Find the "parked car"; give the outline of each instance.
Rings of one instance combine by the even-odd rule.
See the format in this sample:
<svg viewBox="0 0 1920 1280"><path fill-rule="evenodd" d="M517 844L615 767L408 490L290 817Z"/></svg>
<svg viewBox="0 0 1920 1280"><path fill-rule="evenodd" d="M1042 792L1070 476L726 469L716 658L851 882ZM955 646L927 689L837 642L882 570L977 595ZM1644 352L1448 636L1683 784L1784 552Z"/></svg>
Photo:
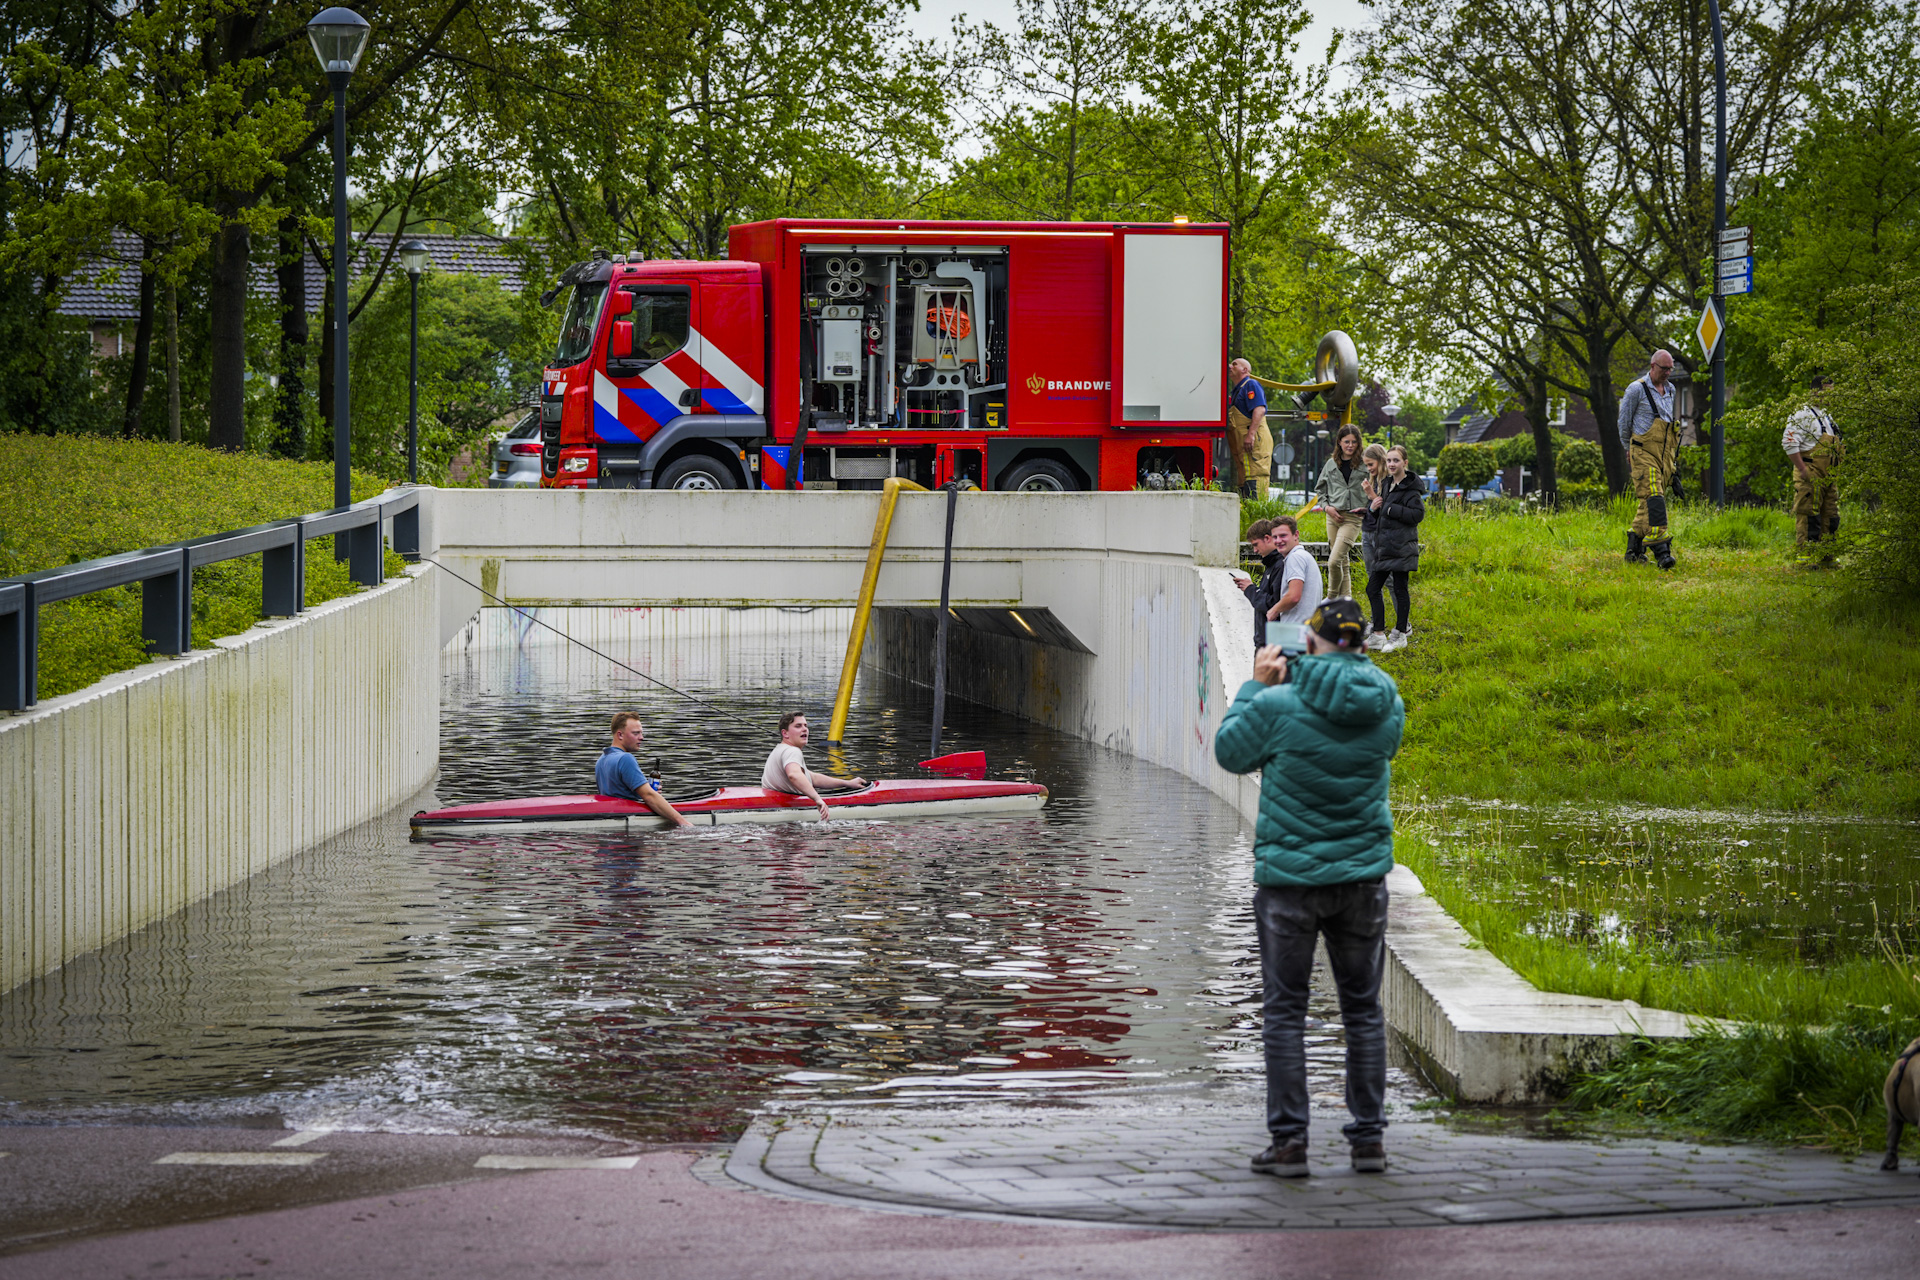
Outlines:
<svg viewBox="0 0 1920 1280"><path fill-rule="evenodd" d="M506 433L494 442L491 452L492 468L487 481L488 487L537 487L541 477L541 439L539 413L535 411L527 414Z"/></svg>

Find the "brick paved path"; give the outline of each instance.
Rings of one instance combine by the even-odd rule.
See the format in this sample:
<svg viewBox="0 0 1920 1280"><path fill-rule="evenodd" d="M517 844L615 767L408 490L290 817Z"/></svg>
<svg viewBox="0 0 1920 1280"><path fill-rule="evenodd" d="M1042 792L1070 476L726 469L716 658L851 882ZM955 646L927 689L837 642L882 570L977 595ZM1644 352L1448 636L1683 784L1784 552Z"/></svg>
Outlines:
<svg viewBox="0 0 1920 1280"><path fill-rule="evenodd" d="M1418 1078L1395 1066L1388 1075L1389 1169L1385 1175L1357 1175L1347 1167L1343 1125L1344 1036L1323 960L1316 961L1307 1030L1313 1176L1285 1181L1251 1173L1247 1161L1265 1146L1263 1076L1257 1050L1257 991L1242 1005L1245 1041L1237 1053L1223 1055L1204 1083L1081 1094L1070 1099L1015 1103L966 1097L953 1076L897 1079L893 1098L854 1105L819 1097L779 1104L755 1122L724 1162L710 1161L703 1177L792 1196L941 1213L1074 1221L1135 1227L1209 1229L1423 1226L1795 1207L1920 1204L1920 1176L1878 1172L1878 1154L1853 1159L1813 1151L1534 1134L1527 1125L1469 1112L1449 1118L1424 1108L1435 1099Z"/></svg>
<svg viewBox="0 0 1920 1280"><path fill-rule="evenodd" d="M760 1118L736 1147L725 1168L732 1178L773 1192L957 1213L1075 1220L1136 1227L1251 1228L1387 1227L1830 1205L1920 1204L1920 1176L1879 1173L1877 1155L1850 1159L1809 1151L1693 1145L1666 1141L1547 1140L1518 1133L1474 1132L1443 1120L1399 1115L1388 1132L1390 1168L1384 1176L1351 1173L1339 1129L1345 1113L1315 1112L1311 1177L1285 1181L1252 1174L1246 1163L1265 1143L1256 1091L1242 1086L1191 1091L1205 1096L1108 1099L1082 1107L842 1110Z"/></svg>

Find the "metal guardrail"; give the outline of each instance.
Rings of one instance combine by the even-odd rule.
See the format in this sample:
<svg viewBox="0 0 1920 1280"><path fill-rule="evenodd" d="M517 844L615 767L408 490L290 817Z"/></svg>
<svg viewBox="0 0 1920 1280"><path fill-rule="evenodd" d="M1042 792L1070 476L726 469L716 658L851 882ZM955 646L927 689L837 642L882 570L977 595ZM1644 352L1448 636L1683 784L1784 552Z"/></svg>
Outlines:
<svg viewBox="0 0 1920 1280"><path fill-rule="evenodd" d="M22 711L37 703L39 610L45 605L120 586L142 585L142 637L156 654L179 655L191 648L192 578L194 569L254 554L263 556L261 617L292 616L304 610L307 540L332 534L341 536L351 580L364 586L379 586L384 579L384 548L390 523L393 549L412 561L419 557L419 488L398 488L354 505L0 580L0 711Z"/></svg>

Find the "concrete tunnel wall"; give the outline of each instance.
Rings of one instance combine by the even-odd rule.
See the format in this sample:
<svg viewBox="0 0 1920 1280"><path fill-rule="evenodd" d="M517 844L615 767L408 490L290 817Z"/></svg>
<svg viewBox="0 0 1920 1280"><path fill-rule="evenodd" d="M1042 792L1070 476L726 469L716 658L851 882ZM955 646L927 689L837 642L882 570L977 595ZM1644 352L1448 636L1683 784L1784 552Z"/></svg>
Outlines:
<svg viewBox="0 0 1920 1280"><path fill-rule="evenodd" d="M383 586L315 607L295 618L269 621L181 657L159 659L0 721L0 992L36 978L392 808L427 783L437 767L439 715L439 570L423 565Z"/></svg>
<svg viewBox="0 0 1920 1280"><path fill-rule="evenodd" d="M1251 611L1224 568L1112 558L1091 563L1074 587L1087 597L1075 612L1096 615L1097 653L1089 654L958 625L949 626L947 682L950 695L981 703L1166 767L1205 786L1252 821L1257 811L1258 778L1230 774L1214 763L1212 743L1227 704L1252 671ZM921 684L932 684L937 616L931 610L877 609L862 656L863 663Z"/></svg>

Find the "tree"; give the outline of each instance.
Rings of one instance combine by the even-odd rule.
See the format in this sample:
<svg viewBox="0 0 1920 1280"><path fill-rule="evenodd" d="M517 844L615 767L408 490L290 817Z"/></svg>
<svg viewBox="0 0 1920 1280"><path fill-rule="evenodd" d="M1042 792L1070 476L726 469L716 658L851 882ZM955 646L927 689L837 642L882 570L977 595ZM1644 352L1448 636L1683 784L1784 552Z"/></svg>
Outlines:
<svg viewBox="0 0 1920 1280"><path fill-rule="evenodd" d="M1671 340L1695 307L1706 268L1711 204L1711 137L1703 131L1702 56L1706 11L1696 0L1619 1L1606 14L1560 0L1386 0L1380 30L1366 39L1362 64L1367 90L1389 102L1360 137L1351 169L1362 209L1384 211L1387 231L1368 240L1426 344L1488 365L1528 408L1542 477L1551 476L1552 453L1545 406L1553 388L1581 396L1595 412L1610 487L1624 489L1628 471L1616 428L1618 365L1624 345L1669 345L1689 364L1686 345ZM1735 124L1730 133L1731 167L1742 182L1768 170L1799 90L1794 68L1817 69L1827 56L1821 43L1862 8L1853 0L1791 0L1769 26L1762 5L1743 1L1728 9Z"/></svg>
<svg viewBox="0 0 1920 1280"><path fill-rule="evenodd" d="M1311 14L1295 0L1205 0L1191 5L1161 5L1134 12L1127 27L1130 75L1145 101L1124 113L1130 146L1153 186L1149 199L1160 208L1229 227L1235 249L1228 279L1229 348L1249 353L1257 280L1275 272L1277 258L1323 224L1314 196L1323 135L1317 128L1328 73L1324 64L1297 74L1292 62ZM1294 253L1291 260L1311 273L1313 253ZM1275 299L1289 316L1300 313L1295 301Z"/></svg>
<svg viewBox="0 0 1920 1280"><path fill-rule="evenodd" d="M1841 292L1913 272L1920 263L1920 87L1911 76L1883 74L1883 68L1911 65L1920 54L1920 22L1910 4L1849 32L1829 73L1808 86L1809 108L1783 139L1784 165L1760 179L1741 202L1742 219L1752 224L1756 265L1755 293L1734 300L1729 310L1729 378L1753 401L1778 399L1794 391L1773 356L1783 344L1811 339L1840 319L1829 300Z"/></svg>
<svg viewBox="0 0 1920 1280"><path fill-rule="evenodd" d="M523 389L535 383L550 347L537 310L507 292L496 279L428 271L420 281L420 412L419 443L422 478L444 480L449 461L515 408ZM351 331L354 458L356 467L397 480L405 477L411 281L394 272L372 296Z"/></svg>
<svg viewBox="0 0 1920 1280"><path fill-rule="evenodd" d="M1784 379L1801 382L1809 369L1820 369L1836 381L1824 400L1845 438L1846 455L1837 473L1842 496L1850 500L1837 543L1847 570L1880 592L1897 598L1920 591L1920 493L1910 481L1914 457L1920 456L1920 274L1901 267L1879 282L1851 286L1828 296L1825 327L1786 341L1774 355ZM1732 418L1744 435L1771 440L1777 456L1785 419L1807 399L1799 389L1770 402L1749 407Z"/></svg>
<svg viewBox="0 0 1920 1280"><path fill-rule="evenodd" d="M1126 142L1120 109L1131 86L1126 76L1129 23L1112 0L1019 0L1016 24L1009 30L955 21L955 78L970 88L956 99L986 145L984 156L958 166L946 196L975 216L1046 220L1100 220L1127 198L1120 192L1130 187L1122 157Z"/></svg>
<svg viewBox="0 0 1920 1280"><path fill-rule="evenodd" d="M74 389L88 385L91 345L84 326L59 313L60 302L74 263L74 251L29 254L17 248L19 220L64 189L69 152L85 133L85 115L75 107L74 78L98 66L111 48L117 28L113 9L81 0L12 0L0 10L0 142L6 153L0 160L0 339L0 428L47 431L86 429L95 425L94 406Z"/></svg>
<svg viewBox="0 0 1920 1280"><path fill-rule="evenodd" d="M812 4L791 0L685 0L663 13L664 32L635 32L628 11L611 6L580 11L564 50L549 57L557 78L522 104L523 162L516 177L527 200L524 233L551 242L559 259L578 260L591 245L629 247L654 256L722 257L731 224L766 217L893 211L899 193L889 181L938 151L946 115L934 54L901 35L902 0L849 0Z"/></svg>
<svg viewBox="0 0 1920 1280"><path fill-rule="evenodd" d="M1581 69L1587 125L1614 145L1612 170L1632 196L1637 222L1656 247L1633 255L1643 280L1681 312L1697 311L1711 290L1713 273L1714 91L1710 15L1702 0L1610 0L1596 28L1604 37L1593 43ZM1842 36L1875 18L1875 0L1727 0L1722 5L1728 89L1727 150L1730 201L1767 180L1810 90L1838 66ZM1634 331L1649 350L1670 334L1649 315Z"/></svg>
<svg viewBox="0 0 1920 1280"><path fill-rule="evenodd" d="M1553 390L1585 398L1595 409L1610 483L1619 490L1626 482L1625 454L1612 427L1614 351L1648 307L1655 289L1642 279L1636 259L1655 247L1651 236L1632 227L1632 196L1607 178L1612 142L1589 127L1580 100L1580 67L1599 37L1589 12L1567 0L1472 0L1457 10L1439 0L1397 0L1366 44L1361 64L1368 87L1400 99L1353 133L1349 170L1358 204L1378 213L1363 239L1400 306L1401 327L1421 345L1478 370L1523 405L1531 425L1539 490L1551 500L1557 491L1549 402Z"/></svg>
<svg viewBox="0 0 1920 1280"><path fill-rule="evenodd" d="M1474 489L1484 486L1495 476L1499 466L1495 451L1485 445L1470 443L1456 443L1445 446L1440 452L1437 463L1438 479L1441 485L1447 488Z"/></svg>

